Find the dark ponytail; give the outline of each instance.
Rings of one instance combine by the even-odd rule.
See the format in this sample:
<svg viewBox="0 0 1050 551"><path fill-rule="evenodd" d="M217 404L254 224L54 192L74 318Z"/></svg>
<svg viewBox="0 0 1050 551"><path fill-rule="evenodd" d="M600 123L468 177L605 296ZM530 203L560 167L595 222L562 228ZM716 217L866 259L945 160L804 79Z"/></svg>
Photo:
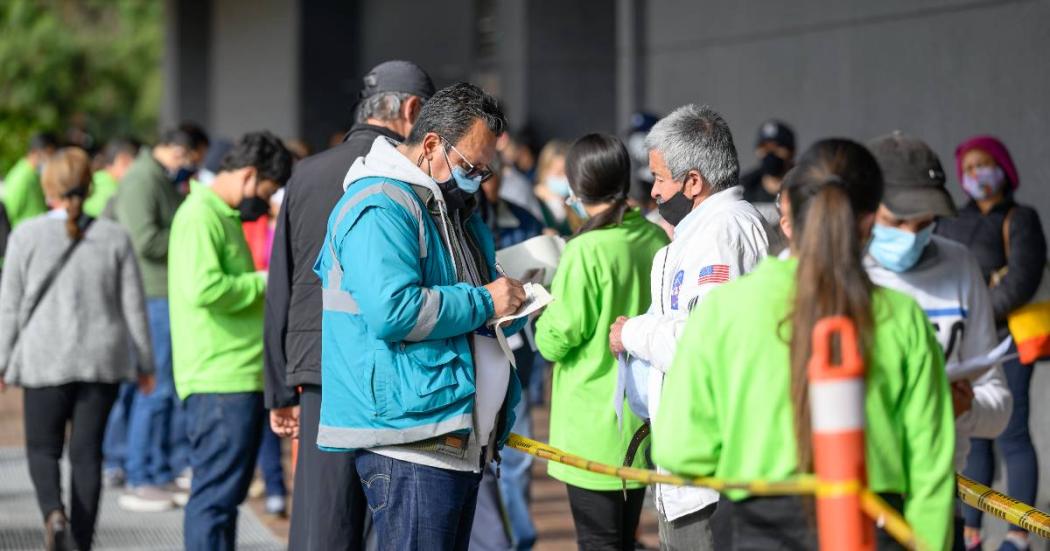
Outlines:
<svg viewBox="0 0 1050 551"><path fill-rule="evenodd" d="M876 212L881 199L883 186L881 173L874 157L861 145L844 138L819 141L802 156L797 167L786 177L784 185L790 203L792 227L792 251L798 259L794 304L789 320L790 326L791 391L798 448L798 468L800 472L810 472L812 468L812 439L807 368L812 349L812 331L818 321L828 316L846 316L852 320L857 330L862 355L866 358L874 324L871 306L872 283L862 263L864 251L859 225L862 215Z"/></svg>
<svg viewBox="0 0 1050 551"><path fill-rule="evenodd" d="M45 165L42 177L42 186L50 199L65 199L67 203L67 214L66 227L68 235L72 240L77 241L83 237L83 227L81 223L83 204L89 193L92 178L90 158L84 150L77 147L66 147L59 150Z"/></svg>
<svg viewBox="0 0 1050 551"><path fill-rule="evenodd" d="M590 218L576 231L577 236L589 231L620 224L628 209L627 199L630 183L630 160L627 150L621 141L614 136L602 134L588 134L576 141L570 148L566 156L566 173L574 194L585 204L611 203L609 208Z"/></svg>

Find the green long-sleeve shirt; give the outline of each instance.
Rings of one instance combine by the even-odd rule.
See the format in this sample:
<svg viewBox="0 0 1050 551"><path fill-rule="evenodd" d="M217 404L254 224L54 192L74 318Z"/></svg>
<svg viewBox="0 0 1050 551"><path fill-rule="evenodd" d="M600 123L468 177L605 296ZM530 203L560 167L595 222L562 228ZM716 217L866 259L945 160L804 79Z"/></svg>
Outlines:
<svg viewBox="0 0 1050 551"><path fill-rule="evenodd" d="M782 325L792 306L797 260L767 259L750 275L716 289L702 302L687 324L664 385L659 422L653 429L653 458L656 463L675 472L740 480L787 478L797 473L796 446L790 390L789 327ZM868 483L872 491L899 493L905 496L904 516L932 549L948 549L955 481L953 472L954 420L942 351L925 314L910 296L878 287L872 297L875 325L866 373L866 455ZM746 498L745 492L729 492L730 499Z"/></svg>
<svg viewBox="0 0 1050 551"><path fill-rule="evenodd" d="M98 217L102 213L112 196L116 193L118 182L108 171L104 170L94 172L92 182L91 191L89 196L83 205L83 212L88 215L94 217Z"/></svg>
<svg viewBox="0 0 1050 551"><path fill-rule="evenodd" d="M21 158L8 172L4 180L3 201L12 230L25 220L47 212L47 206L45 197L37 171L26 158Z"/></svg>
<svg viewBox="0 0 1050 551"><path fill-rule="evenodd" d="M622 465L630 440L642 422L624 407L622 432L618 426L612 399L617 381L617 368L608 346L609 327L619 315L632 316L645 312L649 305L651 265L656 252L668 242L665 232L633 210L626 213L622 224L588 232L570 241L565 249L553 281L552 292L555 300L537 321L536 342L543 356L554 363L550 419L550 442L555 447L608 464ZM593 473L551 462L547 470L551 476L573 486L593 490L619 490L622 486L618 478ZM640 484L628 483L628 488L639 488Z"/></svg>
<svg viewBox="0 0 1050 551"><path fill-rule="evenodd" d="M255 271L253 260L242 229L239 212L226 204L210 188L192 181L190 194L176 214L171 229L169 276L169 292L174 378L179 398L199 393L227 393L263 391L263 330L265 278Z"/></svg>
<svg viewBox="0 0 1050 551"><path fill-rule="evenodd" d="M143 148L128 170L117 190L115 209L116 218L128 230L140 265L146 296L152 298L163 298L168 296L168 252L170 231L173 217L183 199L171 183L163 167L153 158L151 150Z"/></svg>

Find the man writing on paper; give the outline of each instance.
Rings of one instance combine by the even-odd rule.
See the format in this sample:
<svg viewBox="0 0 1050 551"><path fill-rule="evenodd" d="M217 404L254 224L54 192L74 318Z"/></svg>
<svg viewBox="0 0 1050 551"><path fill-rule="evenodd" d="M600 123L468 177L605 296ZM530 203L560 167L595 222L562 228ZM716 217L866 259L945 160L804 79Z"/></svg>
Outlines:
<svg viewBox="0 0 1050 551"><path fill-rule="evenodd" d="M657 411L665 372L671 365L678 338L690 311L715 286L751 271L766 255L768 244L761 216L752 205L743 200L743 190L738 184L739 167L737 154L728 125L722 117L707 106L687 105L676 110L656 124L646 138L650 167L655 179L651 195L658 201L661 217L676 227L672 242L655 255L652 271L652 301L648 313L629 319L621 318L610 328L610 347L614 354L628 353L649 363L649 413L652 424L658 423ZM660 537L662 548L706 550L715 549L709 522L718 501L718 493L709 489L656 485L656 504L660 514Z"/></svg>
<svg viewBox="0 0 1050 551"><path fill-rule="evenodd" d="M425 105L404 145L379 136L366 156L355 161L344 181L346 192L333 209L315 271L322 280L322 403L317 445L332 452L359 450L355 462L380 540L391 549L467 549L483 466L495 457L508 436L521 388L486 321L516 312L526 297L521 283L496 274L492 235L477 213L475 192L490 175L496 140L507 125L498 102L473 84L460 83L437 92ZM503 330L513 333L524 324L524 319Z"/></svg>
<svg viewBox="0 0 1050 551"><path fill-rule="evenodd" d="M920 304L933 324L949 364L988 354L997 344L990 294L974 256L963 245L932 234L936 217L955 217L956 210L944 186L945 178L941 163L933 151L922 141L898 132L870 141L869 148L882 168L885 190L873 230L873 236L865 266L873 283L909 294ZM952 380L952 393L956 422L954 465L957 472L963 471L970 448L970 438L996 438L1009 422L1012 400L1001 366L995 366L972 379ZM957 507L955 539L963 542L963 520Z"/></svg>

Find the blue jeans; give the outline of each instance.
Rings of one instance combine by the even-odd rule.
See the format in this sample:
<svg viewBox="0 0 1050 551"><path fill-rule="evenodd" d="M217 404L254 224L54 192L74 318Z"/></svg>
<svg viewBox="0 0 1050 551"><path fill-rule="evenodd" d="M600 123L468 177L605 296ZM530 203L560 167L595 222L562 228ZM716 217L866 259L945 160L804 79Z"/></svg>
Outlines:
<svg viewBox="0 0 1050 551"><path fill-rule="evenodd" d="M278 496L285 497L287 492L284 480L284 473L282 463L282 451L280 438L275 434L264 416L264 420L260 447L257 460L265 483L266 493L268 497Z"/></svg>
<svg viewBox="0 0 1050 551"><path fill-rule="evenodd" d="M406 462L382 456L362 449L357 455L356 464L381 548L408 551L424 550L443 551L466 551L468 547L482 473L453 471Z"/></svg>
<svg viewBox="0 0 1050 551"><path fill-rule="evenodd" d="M186 464L186 447L182 409L177 400L172 370L172 355L168 301L166 298L149 298L147 302L155 365L155 389L148 395L136 393L129 422L127 442L128 449L125 466L128 484L132 486L149 485L163 485L169 483Z"/></svg>
<svg viewBox="0 0 1050 551"><path fill-rule="evenodd" d="M106 471L117 469L125 470L128 447L128 432L130 416L137 390L136 383L125 382L121 384L116 400L108 418L103 441L103 467Z"/></svg>
<svg viewBox="0 0 1050 551"><path fill-rule="evenodd" d="M1033 365L1024 365L1015 359L1003 364L1008 387L1013 397L1013 409L1006 429L994 442L994 446L1003 456L1006 471L1007 493L1010 497L1031 505L1035 503L1039 472L1036 454L1029 431L1029 390L1033 369ZM963 475L987 486L992 482L995 459L992 439L971 439L971 448ZM967 527L981 528L982 513L976 509L964 505L964 516ZM1020 527L1011 526L1010 530L1024 532ZM1012 348L1010 354L1017 350Z"/></svg>
<svg viewBox="0 0 1050 551"><path fill-rule="evenodd" d="M190 497L185 509L184 524L185 550L190 551L231 551L235 549L238 506L245 500L253 475L261 438L264 414L262 393L257 392L222 394L197 394L189 396L186 401L187 424L191 446L190 459L193 475Z"/></svg>
<svg viewBox="0 0 1050 551"><path fill-rule="evenodd" d="M530 550L535 543L537 534L529 512L530 496L532 455L505 447L501 452L502 460L499 486L510 523L514 541L514 550ZM516 409L516 421L511 431L525 437L531 437L531 419L529 414L531 399L530 392L522 392L522 398ZM531 365L536 354L526 346L514 352L517 365ZM530 382L528 376L543 377L542 372L532 369L525 371L517 371L523 387L527 389Z"/></svg>

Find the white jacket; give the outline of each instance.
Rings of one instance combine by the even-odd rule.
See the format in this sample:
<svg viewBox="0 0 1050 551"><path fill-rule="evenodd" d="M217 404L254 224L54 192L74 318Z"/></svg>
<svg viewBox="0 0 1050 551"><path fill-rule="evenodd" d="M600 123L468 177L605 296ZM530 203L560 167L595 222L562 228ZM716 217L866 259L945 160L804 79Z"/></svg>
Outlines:
<svg viewBox="0 0 1050 551"><path fill-rule="evenodd" d="M690 312L707 293L717 285L751 271L767 254L768 242L761 216L752 205L742 199L743 188L735 187L712 195L686 216L676 227L672 242L658 252L654 259L652 271L652 303L647 313L630 319L623 328L622 340L627 353L649 363L648 409L652 424L658 424L658 411L664 375L671 365L680 335ZM718 501L718 493L709 489L656 485L656 504L666 519L673 520L701 509Z"/></svg>
<svg viewBox="0 0 1050 551"><path fill-rule="evenodd" d="M865 266L874 284L897 290L912 296L924 310L933 325L948 362L959 362L986 354L998 345L990 294L975 259L965 246L934 235L932 241L915 267L900 274L886 269L869 256L865 260ZM959 473L964 469L970 446L970 438L996 438L1006 428L1012 409L1012 399L1001 366L997 365L972 381L974 399L970 410L955 420L956 443L954 465Z"/></svg>

